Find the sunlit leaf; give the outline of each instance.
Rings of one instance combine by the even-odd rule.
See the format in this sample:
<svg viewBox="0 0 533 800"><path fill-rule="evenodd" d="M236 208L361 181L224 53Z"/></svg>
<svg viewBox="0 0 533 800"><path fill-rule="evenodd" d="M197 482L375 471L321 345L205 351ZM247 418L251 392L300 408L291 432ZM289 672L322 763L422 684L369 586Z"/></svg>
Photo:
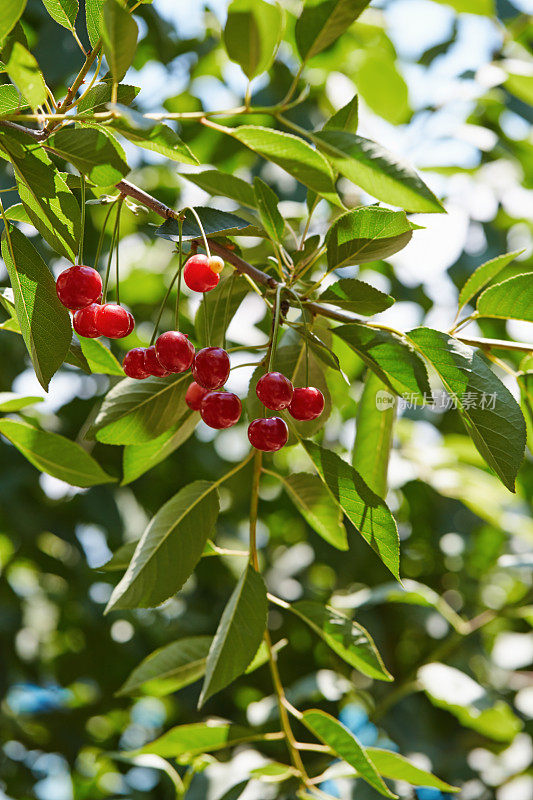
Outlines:
<svg viewBox="0 0 533 800"><path fill-rule="evenodd" d="M301 14L296 23L295 34L298 50L303 62L308 60L322 51L340 37L369 4L369 0L312 0L306 3Z"/></svg>
<svg viewBox="0 0 533 800"><path fill-rule="evenodd" d="M496 257L480 265L470 276L461 289L459 296L459 308L464 307L480 291L491 281L509 264L524 251L520 250L504 254Z"/></svg>
<svg viewBox="0 0 533 800"><path fill-rule="evenodd" d="M133 60L137 45L138 28L136 22L119 0L105 0L102 6L102 13L100 22L104 51L114 83L119 83L125 75Z"/></svg>
<svg viewBox="0 0 533 800"><path fill-rule="evenodd" d="M125 446L123 456L123 476L122 485L128 484L142 475L153 467L160 463L181 446L193 433L199 420L199 415L195 412L187 410L174 427L170 430L165 432L156 438L144 443L137 444L133 443Z"/></svg>
<svg viewBox="0 0 533 800"><path fill-rule="evenodd" d="M515 319L533 322L533 272L512 277L498 284L493 285L483 291L478 299L476 308L479 316L503 319Z"/></svg>
<svg viewBox="0 0 533 800"><path fill-rule="evenodd" d="M387 478L396 408L396 398L387 391L387 387L374 372L369 371L366 378L363 393L359 402L356 426L356 435L352 457L352 463L367 484L375 493L384 498L387 492Z"/></svg>
<svg viewBox="0 0 533 800"><path fill-rule="evenodd" d="M197 636L178 640L157 650L146 658L135 668L116 695L145 693L155 696L165 696L193 683L204 675L206 666L206 660L212 640L210 636Z"/></svg>
<svg viewBox="0 0 533 800"><path fill-rule="evenodd" d="M288 476L279 476L289 496L304 518L313 529L328 542L340 550L347 550L348 546L346 532L338 506L333 501L329 493L318 477L309 473L296 473Z"/></svg>
<svg viewBox="0 0 533 800"><path fill-rule="evenodd" d="M102 127L81 126L75 127L63 128L50 136L45 145L61 157L72 164L95 184L103 187L113 185L119 181L130 171L123 149L113 136Z"/></svg>
<svg viewBox="0 0 533 800"><path fill-rule="evenodd" d="M73 30L79 8L78 0L43 0L43 3L51 17L59 24L68 29Z"/></svg>
<svg viewBox="0 0 533 800"><path fill-rule="evenodd" d="M404 212L369 206L348 212L337 219L326 235L328 270L386 258L404 248L411 239L413 231L419 227L408 220Z"/></svg>
<svg viewBox="0 0 533 800"><path fill-rule="evenodd" d="M233 0L228 9L227 21L224 30L224 44L231 60L237 62L249 80L269 69L274 58L283 33L283 11L277 2L269 3L264 0Z"/></svg>
<svg viewBox="0 0 533 800"><path fill-rule="evenodd" d="M36 60L32 54L19 42L14 42L10 52L9 57L6 63L6 70L11 80L28 102L34 111L47 99L47 91L43 76Z"/></svg>

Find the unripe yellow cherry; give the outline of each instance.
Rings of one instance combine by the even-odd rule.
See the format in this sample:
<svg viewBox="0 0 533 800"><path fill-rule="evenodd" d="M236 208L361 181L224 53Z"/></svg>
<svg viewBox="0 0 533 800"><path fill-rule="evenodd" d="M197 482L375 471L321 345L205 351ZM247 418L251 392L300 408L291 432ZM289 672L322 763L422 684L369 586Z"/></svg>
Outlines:
<svg viewBox="0 0 533 800"><path fill-rule="evenodd" d="M215 255L210 257L208 261L208 265L210 269L214 272L218 274L223 270L224 266L224 260L220 257Z"/></svg>

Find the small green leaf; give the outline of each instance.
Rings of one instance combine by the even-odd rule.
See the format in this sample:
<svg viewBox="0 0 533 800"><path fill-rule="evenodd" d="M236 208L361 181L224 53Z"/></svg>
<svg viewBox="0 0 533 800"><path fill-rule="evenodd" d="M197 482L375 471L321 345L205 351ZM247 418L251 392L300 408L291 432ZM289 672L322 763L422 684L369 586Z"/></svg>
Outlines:
<svg viewBox="0 0 533 800"><path fill-rule="evenodd" d="M182 177L198 186L205 191L212 195L227 197L244 206L255 209L256 207L256 200L253 188L248 183L237 176L213 169L195 173L182 173Z"/></svg>
<svg viewBox="0 0 533 800"><path fill-rule="evenodd" d="M45 82L36 60L33 55L19 42L15 41L12 47L6 65L6 70L11 80L28 102L34 111L47 99L47 92Z"/></svg>
<svg viewBox="0 0 533 800"><path fill-rule="evenodd" d="M212 696L245 672L258 650L266 627L267 607L266 587L262 578L250 564L241 577L225 608L211 646L207 660L206 674L199 701L199 708Z"/></svg>
<svg viewBox="0 0 533 800"><path fill-rule="evenodd" d="M382 561L395 577L399 580L399 538L395 520L384 501L369 488L358 473L348 464L332 451L323 448L309 440L303 440L302 443L317 470L320 477L333 497L357 530L378 555Z"/></svg>
<svg viewBox="0 0 533 800"><path fill-rule="evenodd" d="M126 573L113 592L106 609L106 613L115 609L153 607L159 605L178 591L189 577L200 559L206 542L214 527L219 511L218 493L215 484L200 480L187 485L162 506L150 522L139 542Z"/></svg>
<svg viewBox="0 0 533 800"><path fill-rule="evenodd" d="M353 74L353 79L360 95L371 110L392 124L399 125L409 122L412 113L409 103L408 86L397 66L396 54L392 48L381 47L378 43L373 47L368 47L358 60L356 68Z"/></svg>
<svg viewBox="0 0 533 800"><path fill-rule="evenodd" d="M179 763L186 763L198 755L234 746L238 744L268 739L268 734L259 734L250 729L235 725L231 723L214 720L208 720L207 722L195 723L174 727L157 739L143 746L137 753L154 753L163 757L176 758Z"/></svg>
<svg viewBox="0 0 533 800"><path fill-rule="evenodd" d="M366 316L370 316L382 312L394 304L394 298L380 291L371 285L356 279L344 278L339 280L326 289L318 298L318 302L331 304L343 309Z"/></svg>
<svg viewBox="0 0 533 800"><path fill-rule="evenodd" d="M250 770L250 778L260 780L267 783L279 783L288 780L298 774L294 767L284 764L276 762L270 762L263 766Z"/></svg>
<svg viewBox="0 0 533 800"><path fill-rule="evenodd" d="M396 398L387 391L387 387L374 372L368 371L362 396L359 402L356 427L356 436L353 450L352 463L368 486L379 496L385 498L387 491L387 479L396 407Z"/></svg>
<svg viewBox="0 0 533 800"><path fill-rule="evenodd" d="M336 41L360 15L369 4L370 0L324 0L320 2L316 0L312 0L305 4L302 12L296 23L295 32L296 41L299 53L304 62L312 58Z"/></svg>
<svg viewBox="0 0 533 800"><path fill-rule="evenodd" d="M68 29L73 30L79 8L78 0L43 0L43 3L51 17L59 24Z"/></svg>
<svg viewBox="0 0 533 800"><path fill-rule="evenodd" d="M347 104L342 107L334 114L330 118L323 126L323 130L341 130L356 133L358 125L358 96L356 94Z"/></svg>
<svg viewBox="0 0 533 800"><path fill-rule="evenodd" d="M233 235L241 233L241 235L250 235L250 223L234 214L213 208L196 206L195 210L200 218L202 225L207 236L214 235ZM184 241L196 238L201 240L202 234L195 217L189 209L184 215L182 237ZM172 241L179 242L179 229L178 220L170 218L154 231L156 235Z"/></svg>
<svg viewBox="0 0 533 800"><path fill-rule="evenodd" d="M102 34L102 10L105 0L85 0L85 10L87 31L91 46L93 48L97 45Z"/></svg>
<svg viewBox="0 0 533 800"><path fill-rule="evenodd" d="M284 231L284 220L278 208L278 199L274 191L263 181L258 177L254 177L254 190L256 199L256 203L263 225L271 240L280 244L282 243Z"/></svg>
<svg viewBox="0 0 533 800"><path fill-rule="evenodd" d="M303 184L328 200L334 205L343 207L336 191L333 172L326 158L302 139L291 134L257 126L241 126L234 129L224 129L227 133L264 158L275 163Z"/></svg>
<svg viewBox="0 0 533 800"><path fill-rule="evenodd" d="M333 328L332 332L346 342L355 353L395 392L400 395L408 393L410 399L424 402L431 396L431 392L424 362L413 348L400 337L385 330L374 329L366 325L355 323L351 323Z"/></svg>
<svg viewBox="0 0 533 800"><path fill-rule="evenodd" d="M203 346L223 346L223 342L226 331L243 300L249 291L249 285L244 277L234 274L222 278L215 290L205 293L196 313L195 322L195 333L199 344Z"/></svg>
<svg viewBox="0 0 533 800"><path fill-rule="evenodd" d="M331 608L312 601L300 601L287 607L314 630L333 651L348 664L370 678L387 681L393 681L392 677L386 668L372 638L366 629L355 621L348 618Z"/></svg>
<svg viewBox="0 0 533 800"><path fill-rule="evenodd" d="M57 434L43 431L24 422L20 422L3 418L0 422L0 431L37 469L74 486L85 488L95 485L112 482L116 480L106 473L95 460L82 447L66 438Z"/></svg>
<svg viewBox="0 0 533 800"><path fill-rule="evenodd" d="M133 60L137 46L138 26L127 9L117 0L106 0L103 4L100 23L101 27L101 34L105 56L114 82L119 83L125 75Z"/></svg>
<svg viewBox="0 0 533 800"><path fill-rule="evenodd" d="M132 672L125 683L117 692L117 696L132 694L146 694L159 697L167 695L193 683L204 676L207 656L212 642L212 637L206 636L196 636L179 640L157 650L142 661Z"/></svg>
<svg viewBox="0 0 533 800"><path fill-rule="evenodd" d="M321 741L330 748L335 755L342 759L356 770L360 776L364 780L381 794L390 798L397 798L395 794L390 791L379 775L366 750L349 730L340 722L330 715L318 709L311 709L303 713L302 721L307 728Z"/></svg>
<svg viewBox="0 0 533 800"><path fill-rule="evenodd" d="M92 373L100 374L113 375L124 377L124 370L114 355L100 340L80 337L80 346Z"/></svg>
<svg viewBox="0 0 533 800"><path fill-rule="evenodd" d="M165 432L156 438L141 444L129 444L124 448L123 459L123 475L122 486L130 483L161 462L182 445L192 434L199 420L199 414L188 410L171 430Z"/></svg>
<svg viewBox="0 0 533 800"><path fill-rule="evenodd" d="M115 113L120 115L113 118L109 126L113 130L139 146L160 154L174 161L197 166L198 160L173 129L164 123L149 119L137 112L124 106L118 105L109 106Z"/></svg>
<svg viewBox="0 0 533 800"><path fill-rule="evenodd" d="M63 363L71 343L72 331L68 312L58 299L53 276L41 257L27 238L15 226L10 226L9 231L10 247L5 230L2 237L2 254L13 290L15 309L21 332L40 384L46 391L51 378Z"/></svg>
<svg viewBox="0 0 533 800"><path fill-rule="evenodd" d="M330 130L326 130L314 135L317 144L340 173L377 199L412 212L444 212L440 202L412 168L400 161L378 144L349 132Z"/></svg>
<svg viewBox="0 0 533 800"><path fill-rule="evenodd" d="M17 23L23 12L26 4L26 0L3 0L2 5L2 12L0 15L0 44L3 44L5 38Z"/></svg>
<svg viewBox="0 0 533 800"><path fill-rule="evenodd" d="M122 147L112 135L103 127L90 127L84 124L73 127L64 128L51 135L45 145L62 158L74 165L77 169L88 177L95 185L104 187L113 185L122 179L130 170Z"/></svg>
<svg viewBox="0 0 533 800"><path fill-rule="evenodd" d="M283 34L283 11L277 2L271 3L262 0L233 0L228 9L227 21L224 31L224 43L230 59L237 62L249 80L269 69L274 59Z"/></svg>
<svg viewBox="0 0 533 800"><path fill-rule="evenodd" d="M286 476L278 476L282 482L288 495L310 526L324 539L333 546L340 550L348 550L348 545L346 531L342 519L342 513L318 477L309 473L297 473Z"/></svg>
<svg viewBox="0 0 533 800"><path fill-rule="evenodd" d="M113 84L108 81L97 84L84 94L77 105L77 113L80 114L84 112L101 112L107 110L107 104L111 102ZM133 102L141 89L135 86L124 84L119 84L118 89L117 102L123 106L126 106Z"/></svg>
<svg viewBox="0 0 533 800"><path fill-rule="evenodd" d="M418 227L409 221L403 211L396 211L370 206L350 211L338 218L328 232L326 237L328 269L332 270L344 266L359 264L386 258L404 248L411 239L413 230Z"/></svg>
<svg viewBox="0 0 533 800"><path fill-rule="evenodd" d="M411 341L435 368L448 392L456 401L467 430L479 452L509 490L513 492L516 475L523 459L526 439L526 426L520 407L508 390L487 365L480 355L448 334L426 328L418 328L408 333Z"/></svg>
<svg viewBox="0 0 533 800"><path fill-rule="evenodd" d="M23 396L9 392L0 392L0 411L5 412L14 412L43 401L45 399L40 396Z"/></svg>
<svg viewBox="0 0 533 800"><path fill-rule="evenodd" d="M504 254L496 257L480 265L470 276L462 288L459 295L459 310L474 298L476 294L484 288L507 266L518 256L525 251L520 250Z"/></svg>
<svg viewBox="0 0 533 800"><path fill-rule="evenodd" d="M404 781L412 785L417 786L432 787L445 792L455 792L461 790L441 780L429 772L414 765L401 755L392 751L379 748L367 747L366 752L380 775L393 780Z"/></svg>
<svg viewBox="0 0 533 800"><path fill-rule="evenodd" d="M4 84L0 86L0 114L10 114L25 106L26 102L22 97L16 87L10 84Z"/></svg>
<svg viewBox="0 0 533 800"><path fill-rule="evenodd" d="M477 311L480 316L502 319L514 319L533 322L533 273L517 275L486 289L479 297L477 303Z"/></svg>

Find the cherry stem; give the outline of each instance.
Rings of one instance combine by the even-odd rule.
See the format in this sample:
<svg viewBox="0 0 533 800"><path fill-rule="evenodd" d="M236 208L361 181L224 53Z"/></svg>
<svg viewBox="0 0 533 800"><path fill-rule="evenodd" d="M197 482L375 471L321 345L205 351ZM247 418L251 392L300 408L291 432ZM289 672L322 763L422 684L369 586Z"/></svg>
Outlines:
<svg viewBox="0 0 533 800"><path fill-rule="evenodd" d="M116 226L115 245L115 263L116 285L116 302L120 305L119 289L120 285L119 272L119 255L120 233L120 219L122 207L122 203L117 212Z"/></svg>
<svg viewBox="0 0 533 800"><path fill-rule="evenodd" d="M307 321L305 315L305 310L298 294L294 290L288 289L295 298L300 308L302 317L302 322L304 330L305 352L306 361L305 380L305 385L309 387L309 333Z"/></svg>
<svg viewBox="0 0 533 800"><path fill-rule="evenodd" d="M159 326L164 309L173 287L176 281L181 274L181 257L180 260L180 264L169 285L159 308L158 313L150 341L150 346L152 346L157 336ZM176 314L179 310L179 298L176 304ZM178 329L177 316L176 317L176 329Z"/></svg>
<svg viewBox="0 0 533 800"><path fill-rule="evenodd" d="M113 254L117 232L117 226L124 198L122 195L118 201L116 217L109 252L104 281L104 284L102 298L104 304L106 302L108 285Z"/></svg>
<svg viewBox="0 0 533 800"><path fill-rule="evenodd" d="M181 287L182 273L183 261L182 238L182 233L183 223L180 217L178 221L179 233L179 257L178 280L177 292L175 310L175 329L179 331L179 314L181 294Z"/></svg>
<svg viewBox="0 0 533 800"><path fill-rule="evenodd" d="M228 322L229 308L234 286L236 272L233 270L231 277L229 280L228 293L226 299L223 328L223 340L222 345L223 349L226 349L226 343L227 345L226 337Z"/></svg>
<svg viewBox="0 0 533 800"><path fill-rule="evenodd" d="M98 269L98 263L100 256L105 236L106 227L111 213L115 204L115 202L111 203L105 217L104 223L98 241L94 264L96 269Z"/></svg>
<svg viewBox="0 0 533 800"><path fill-rule="evenodd" d="M207 256L209 259L211 256L211 254L207 237L204 230L202 223L198 214L193 207L187 206L184 210L190 210L194 216L196 220L202 236Z"/></svg>
<svg viewBox="0 0 533 800"><path fill-rule="evenodd" d="M86 210L85 206L86 190L85 176L80 173L81 187L81 195L80 199L81 205L81 211L80 232L78 252L78 265L83 264L84 231L85 233L85 220Z"/></svg>
<svg viewBox="0 0 533 800"><path fill-rule="evenodd" d="M277 343L280 315L280 298L281 292L285 287L281 284L277 285L274 306L274 311L272 323L271 336L269 349L267 355L267 372L272 371L275 355Z"/></svg>

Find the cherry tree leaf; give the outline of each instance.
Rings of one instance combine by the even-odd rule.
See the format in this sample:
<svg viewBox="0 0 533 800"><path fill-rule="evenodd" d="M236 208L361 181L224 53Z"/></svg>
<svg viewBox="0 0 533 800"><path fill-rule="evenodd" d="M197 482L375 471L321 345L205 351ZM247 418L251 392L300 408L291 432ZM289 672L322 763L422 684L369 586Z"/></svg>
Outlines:
<svg viewBox="0 0 533 800"><path fill-rule="evenodd" d="M37 62L33 55L20 42L15 41L12 46L5 66L10 79L15 85L28 102L34 111L47 99L47 91L43 76L40 70Z"/></svg>
<svg viewBox="0 0 533 800"><path fill-rule="evenodd" d="M26 407L43 401L45 399L40 396L24 396L9 392L0 392L0 411L5 412L13 412L18 411Z"/></svg>
<svg viewBox="0 0 533 800"><path fill-rule="evenodd" d="M284 220L278 208L278 199L274 191L260 178L256 176L254 179L254 191L256 199L256 203L264 228L272 240L278 243L282 243L284 228Z"/></svg>
<svg viewBox="0 0 533 800"><path fill-rule="evenodd" d="M125 75L133 60L137 46L138 26L129 12L118 0L105 0L102 6L100 23L101 27L101 34L105 56L114 82L119 83Z"/></svg>
<svg viewBox="0 0 533 800"><path fill-rule="evenodd" d="M222 172L218 170L213 169L195 173L182 173L182 177L198 186L205 191L212 195L218 195L229 198L244 206L255 209L257 205L255 194L251 185L242 179L234 175Z"/></svg>
<svg viewBox="0 0 533 800"><path fill-rule="evenodd" d="M62 158L75 166L79 171L87 176L95 185L104 187L113 185L122 179L130 171L123 148L111 134L103 127L89 126L85 124L74 127L63 128L50 136L47 140L46 146Z"/></svg>
<svg viewBox="0 0 533 800"><path fill-rule="evenodd" d="M507 266L518 256L525 251L520 250L500 255L480 265L470 276L461 289L459 296L459 309L463 308L470 301L491 281Z"/></svg>
<svg viewBox="0 0 533 800"><path fill-rule="evenodd" d="M193 683L205 674L207 656L212 642L212 637L206 636L195 636L178 640L157 650L144 659L132 672L122 687L118 690L117 695L140 694L149 694L153 696L165 696Z"/></svg>
<svg viewBox="0 0 533 800"><path fill-rule="evenodd" d="M68 29L73 30L79 8L78 0L43 0L43 3L51 17L59 24Z"/></svg>
<svg viewBox="0 0 533 800"><path fill-rule="evenodd" d="M380 291L373 286L357 279L344 278L337 281L326 289L318 298L319 303L328 303L343 309L366 316L371 316L387 309L395 302L393 297Z"/></svg>
<svg viewBox="0 0 533 800"><path fill-rule="evenodd" d="M3 45L5 38L17 23L23 12L26 4L26 0L3 0L2 7L2 12L0 15L0 44Z"/></svg>
<svg viewBox="0 0 533 800"><path fill-rule="evenodd" d="M322 2L312 0L305 4L302 12L296 23L295 36L299 54L304 62L312 58L336 41L345 31L360 15L369 4L370 0L322 0Z"/></svg>
<svg viewBox="0 0 533 800"><path fill-rule="evenodd" d="M365 384L358 408L355 440L352 457L352 463L368 486L379 496L385 498L387 491L387 482L388 468L396 409L396 398L387 391L387 387L376 374L369 370L365 380Z"/></svg>
<svg viewBox="0 0 533 800"><path fill-rule="evenodd" d="M366 752L380 775L392 780L403 781L415 786L431 787L446 792L458 792L459 788L452 786L431 773L416 766L403 756L393 751L374 747L367 747Z"/></svg>
<svg viewBox="0 0 533 800"><path fill-rule="evenodd" d="M359 264L386 258L404 248L411 239L413 231L420 227L409 221L403 211L395 211L369 206L356 209L340 216L330 228L326 237L328 270L332 270L344 266Z"/></svg>
<svg viewBox="0 0 533 800"><path fill-rule="evenodd" d="M348 545L346 532L342 519L342 514L319 478L311 473L296 473L288 476L279 476L288 495L310 526L326 541L340 550L348 550Z"/></svg>
<svg viewBox="0 0 533 800"><path fill-rule="evenodd" d="M130 483L161 462L182 445L193 433L199 420L199 413L188 410L171 430L165 432L156 438L146 442L138 444L133 443L125 446L123 456L123 475L122 486Z"/></svg>
<svg viewBox="0 0 533 800"><path fill-rule="evenodd" d="M533 322L533 273L526 273L509 278L501 283L490 286L479 297L477 303L477 312L479 316L503 319L514 319Z"/></svg>
<svg viewBox="0 0 533 800"><path fill-rule="evenodd" d="M358 126L358 96L354 95L352 99L331 116L323 126L323 130L343 130L355 133Z"/></svg>
<svg viewBox="0 0 533 800"><path fill-rule="evenodd" d="M137 753L154 753L163 757L174 758L180 763L186 763L193 760L195 756L235 746L242 743L258 741L267 741L271 738L281 738L270 734L258 733L251 729L216 720L209 720L205 722L182 725L174 727L157 739L143 746Z"/></svg>
<svg viewBox="0 0 533 800"><path fill-rule="evenodd" d="M263 0L233 0L228 9L228 15L223 37L225 46L230 59L237 62L249 80L269 69L275 56L283 34L283 11L277 2L270 3Z"/></svg>

